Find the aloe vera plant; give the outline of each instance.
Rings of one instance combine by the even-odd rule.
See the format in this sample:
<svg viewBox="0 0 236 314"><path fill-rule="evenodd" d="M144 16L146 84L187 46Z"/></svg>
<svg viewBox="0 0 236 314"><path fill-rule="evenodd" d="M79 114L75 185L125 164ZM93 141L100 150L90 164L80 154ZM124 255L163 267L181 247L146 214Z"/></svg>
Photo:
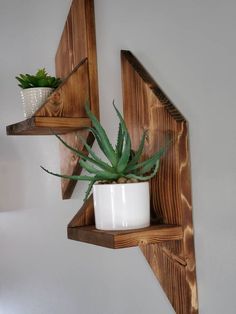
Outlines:
<svg viewBox="0 0 236 314"><path fill-rule="evenodd" d="M60 78L49 76L44 67L43 69L39 69L35 75L25 74L19 74L16 78L20 84L17 85L23 89L38 87L44 87L57 88L61 82Z"/></svg>
<svg viewBox="0 0 236 314"><path fill-rule="evenodd" d="M137 151L133 151L131 147L131 140L125 121L113 102L114 107L119 120L119 126L116 146L113 147L104 129L100 123L90 110L87 103L85 107L86 112L91 121L93 126L89 130L94 136L101 150L107 159L107 162L101 160L87 143L84 138L79 137L88 152L88 156L81 151L77 150L70 146L59 136L55 134L56 136L63 144L80 158L79 162L81 167L87 171L90 175L73 175L71 176L54 173L41 166L43 170L50 174L60 177L74 180L89 181L88 188L86 192L84 201L87 199L92 189L93 184L97 182L104 181L107 183L117 181L121 183L126 181L131 182L147 181L154 177L158 171L160 159L166 151L168 144L155 153L145 161L140 161L144 148L145 140L147 135L147 131L144 131Z"/></svg>

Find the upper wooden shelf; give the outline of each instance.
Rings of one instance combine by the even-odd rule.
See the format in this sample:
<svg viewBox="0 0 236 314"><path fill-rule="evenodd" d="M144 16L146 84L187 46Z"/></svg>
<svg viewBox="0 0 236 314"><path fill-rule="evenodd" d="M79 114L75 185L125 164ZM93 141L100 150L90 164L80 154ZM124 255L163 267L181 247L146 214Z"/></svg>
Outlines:
<svg viewBox="0 0 236 314"><path fill-rule="evenodd" d="M142 244L152 244L160 242L177 240L181 240L183 236L182 226L170 225L153 225L149 227L140 229L131 230L113 231L109 231L97 230L93 224L88 226L72 227L68 227L68 238L74 240L114 249L123 248L133 247Z"/></svg>
<svg viewBox="0 0 236 314"><path fill-rule="evenodd" d="M84 58L73 70L56 90L50 95L46 101L35 113L33 117L17 123L7 126L6 130L8 135L51 135L52 133L51 128L55 133L60 134L69 133L83 128L91 126L90 121L86 116L84 107L87 100L89 100L89 96L88 63L87 58Z"/></svg>
<svg viewBox="0 0 236 314"><path fill-rule="evenodd" d="M91 121L87 118L80 118L46 117L33 117L26 120L7 126L6 131L7 129L7 135L52 135L52 131L57 134L63 134L78 130L79 129L91 126Z"/></svg>

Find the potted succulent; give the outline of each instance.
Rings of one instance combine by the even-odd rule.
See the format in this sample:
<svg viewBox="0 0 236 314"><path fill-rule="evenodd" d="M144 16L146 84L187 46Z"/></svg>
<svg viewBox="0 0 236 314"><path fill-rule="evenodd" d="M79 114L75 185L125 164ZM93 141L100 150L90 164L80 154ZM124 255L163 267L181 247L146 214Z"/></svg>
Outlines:
<svg viewBox="0 0 236 314"><path fill-rule="evenodd" d="M58 87L61 82L59 78L49 76L45 69L46 68L42 68L37 71L35 75L25 74L21 74L15 78L19 81L18 86L22 88L21 93L22 103L23 101L24 116L29 119L36 111L46 100L51 93L52 93L54 89Z"/></svg>
<svg viewBox="0 0 236 314"><path fill-rule="evenodd" d="M140 161L143 152L147 131L144 131L137 151L133 151L131 147L131 140L124 120L117 108L113 104L119 119L119 127L116 148L112 146L104 129L100 123L90 110L88 104L85 107L86 112L92 123L93 127L89 128L108 162L101 160L95 153L82 137L78 135L83 143L89 154L88 156L81 151L77 150L70 146L61 138L55 134L63 144L80 158L79 162L82 168L92 175L74 175L70 176L54 173L41 166L41 168L50 174L61 177L76 180L89 181L89 185L85 197L84 201L87 199L93 187L93 192L96 228L103 230L110 230L133 229L146 227L150 225L150 210L149 187L149 180L155 176L158 170L160 159L166 151L168 145L166 145L146 160Z"/></svg>

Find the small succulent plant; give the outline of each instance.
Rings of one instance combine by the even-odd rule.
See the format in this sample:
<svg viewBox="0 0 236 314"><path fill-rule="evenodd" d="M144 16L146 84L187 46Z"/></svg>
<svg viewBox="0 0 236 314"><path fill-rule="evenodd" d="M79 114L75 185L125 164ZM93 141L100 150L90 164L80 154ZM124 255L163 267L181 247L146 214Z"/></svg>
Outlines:
<svg viewBox="0 0 236 314"><path fill-rule="evenodd" d="M19 86L23 89L25 89L37 87L44 87L57 88L61 82L61 80L62 79L50 76L49 76L44 67L43 69L39 69L35 75L25 74L18 74L20 75L15 78L17 79L19 83L18 86Z"/></svg>
<svg viewBox="0 0 236 314"><path fill-rule="evenodd" d="M165 152L169 144L167 144L157 152L155 153L145 161L140 161L143 152L147 131L144 131L137 151L133 151L131 148L131 141L125 121L120 113L113 103L116 112L119 119L119 127L116 146L113 147L104 129L100 123L90 110L88 104L85 107L86 112L92 123L93 127L87 129L93 134L103 154L107 157L108 162L101 160L86 142L85 139L78 135L85 147L88 153L88 156L81 151L77 150L70 146L61 138L55 134L56 136L63 144L80 158L79 162L81 167L87 171L91 175L73 175L71 176L54 173L41 166L41 168L50 174L60 177L75 180L88 181L90 182L86 192L84 201L87 199L92 189L93 184L97 182L104 183L118 183L146 181L154 177L158 171L160 159Z"/></svg>

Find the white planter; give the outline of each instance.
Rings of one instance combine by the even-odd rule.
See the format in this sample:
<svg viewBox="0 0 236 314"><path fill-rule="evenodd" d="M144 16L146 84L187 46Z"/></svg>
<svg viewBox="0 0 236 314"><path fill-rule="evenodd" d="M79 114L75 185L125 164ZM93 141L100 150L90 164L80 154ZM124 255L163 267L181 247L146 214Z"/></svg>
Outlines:
<svg viewBox="0 0 236 314"><path fill-rule="evenodd" d="M49 95L53 92L54 88L44 87L35 87L37 88L33 88L23 89L21 91L21 96L23 105L23 109L25 118L29 118L33 116L33 115L41 105L45 102Z"/></svg>
<svg viewBox="0 0 236 314"><path fill-rule="evenodd" d="M93 187L93 192L95 216L95 220L96 228L102 230L122 230L142 228L146 227L150 225L150 209L149 186L149 182L144 182L140 183L112 184L95 184Z"/></svg>

